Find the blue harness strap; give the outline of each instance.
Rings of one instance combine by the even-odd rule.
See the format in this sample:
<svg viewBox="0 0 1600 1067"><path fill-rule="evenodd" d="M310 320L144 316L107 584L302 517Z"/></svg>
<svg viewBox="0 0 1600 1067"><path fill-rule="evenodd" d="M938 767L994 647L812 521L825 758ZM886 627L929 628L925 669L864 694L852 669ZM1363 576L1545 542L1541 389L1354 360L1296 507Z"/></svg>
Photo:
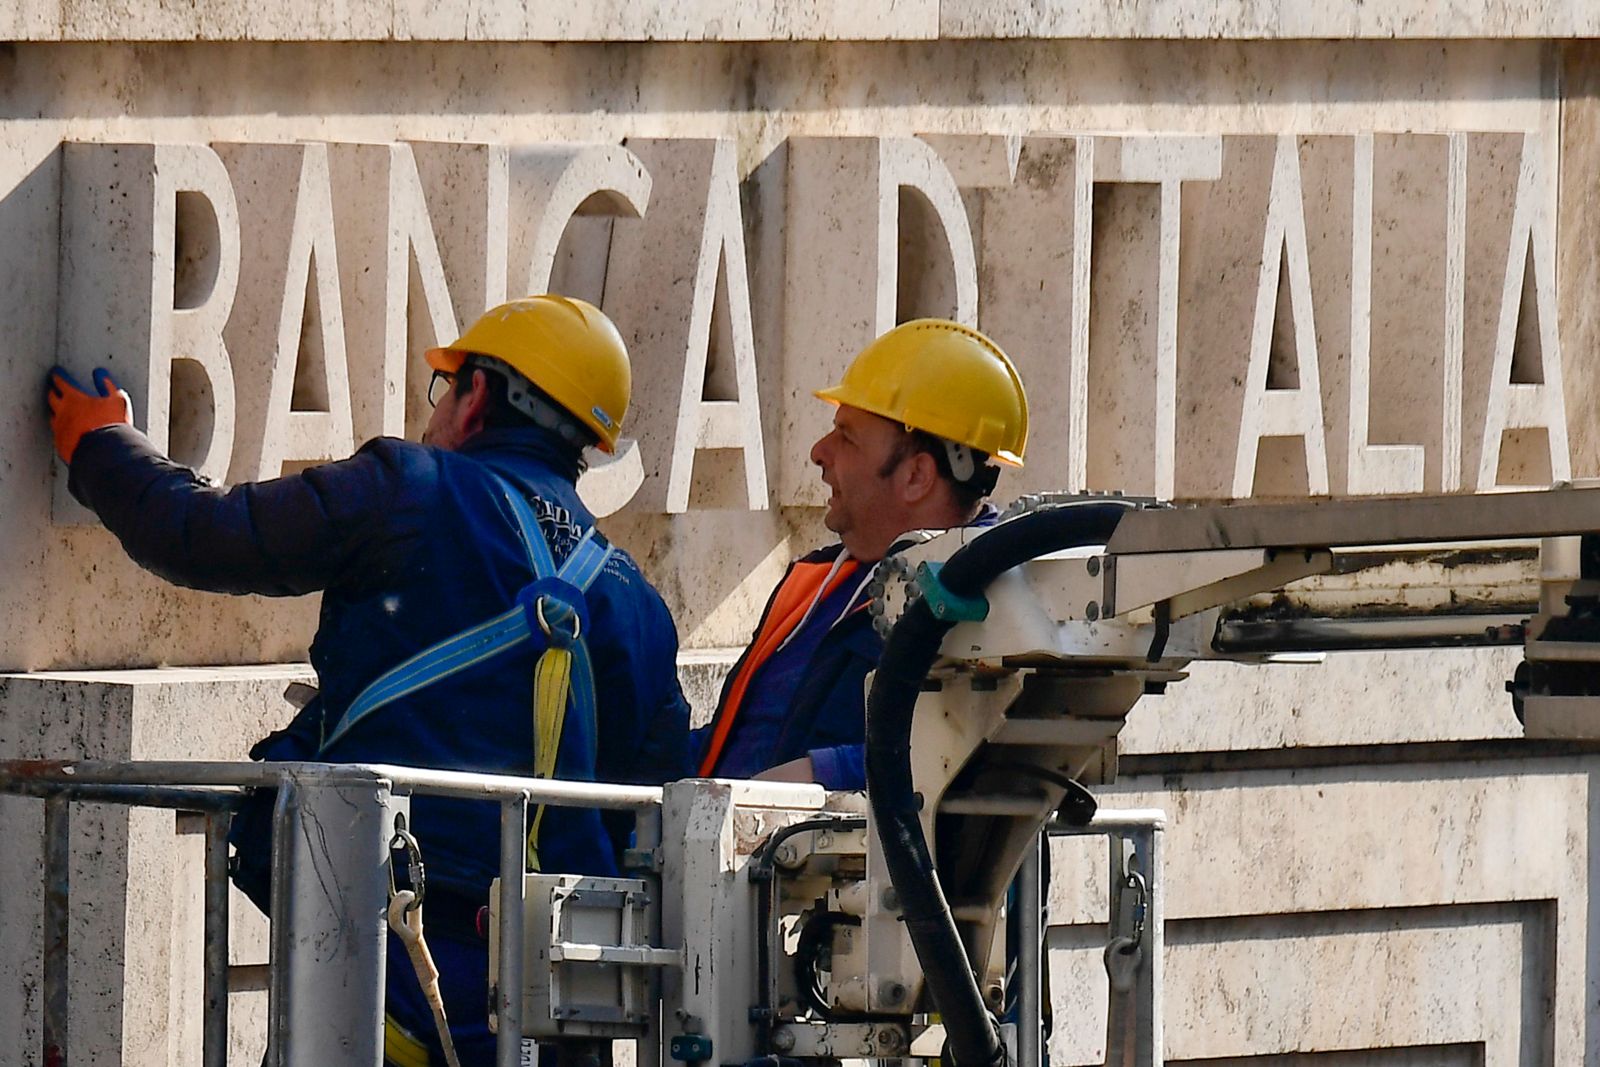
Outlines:
<svg viewBox="0 0 1600 1067"><path fill-rule="evenodd" d="M558 570L533 510L521 493L505 478L491 471L510 507L534 580L519 591L516 604L506 611L419 652L381 675L362 690L321 742L318 757L356 725L386 705L534 639L547 650L568 650L572 657L569 699L561 701L569 711L576 708L586 725L594 722L595 696L592 668L582 632L587 622L587 606L584 595L612 555L613 547L599 543L591 527ZM594 728L583 730L585 745L594 745ZM553 766L554 752L544 754Z"/></svg>

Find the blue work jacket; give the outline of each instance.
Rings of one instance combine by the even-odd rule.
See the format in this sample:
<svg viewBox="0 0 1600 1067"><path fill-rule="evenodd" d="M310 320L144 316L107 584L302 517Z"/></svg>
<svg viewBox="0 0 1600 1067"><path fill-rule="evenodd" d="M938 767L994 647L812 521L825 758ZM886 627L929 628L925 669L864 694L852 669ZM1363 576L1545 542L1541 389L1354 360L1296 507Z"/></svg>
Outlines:
<svg viewBox="0 0 1600 1067"><path fill-rule="evenodd" d="M867 677L876 667L885 645L867 609L867 589L862 585L842 614L814 613L806 622L807 627L825 628L803 671L794 673L790 693L763 693L762 699L780 701L786 708L773 735L759 740L756 746L770 750L766 769L809 755L817 781L828 789L857 790L866 788L864 751ZM720 724L739 710L731 697L756 648L754 639L727 675L712 722L696 730L691 746L701 773L717 775L720 768L705 766ZM826 568L837 559L844 546L835 544L810 553L790 565L769 598L754 633L760 636L786 587L810 569ZM969 525L988 527L998 522L999 512L986 503ZM913 542L904 540L891 547L890 554L899 552ZM720 762L726 747L711 762ZM728 732L739 729L736 721Z"/></svg>
<svg viewBox="0 0 1600 1067"><path fill-rule="evenodd" d="M727 675L713 721L695 732L694 748L702 773L718 776L754 773L810 754L821 784L831 789L864 789L864 681L881 654L883 643L866 611L860 572L850 575L840 592L857 594L841 611L812 612L801 629L814 632L809 640L797 632L792 638L813 650L803 670L786 675L789 692L773 691L770 678L763 675L767 662L751 662L777 605L791 584L803 584L800 600L808 600L823 571L834 563L843 547L835 544L794 561L775 588L756 626L756 636ZM775 702L784 709L778 718L747 719L738 713L755 701L765 705ZM729 743L713 755L707 755L720 728L730 716L740 716L727 726ZM763 751L768 754L763 766L744 766L750 756ZM751 689L738 695L738 679L749 670Z"/></svg>
<svg viewBox="0 0 1600 1067"><path fill-rule="evenodd" d="M533 672L538 649L529 642L379 709L317 756L320 739L367 684L414 653L504 611L533 576L495 472L521 489L532 505L558 566L594 520L576 495L576 462L538 428L486 430L455 452L383 437L367 443L354 457L277 479L221 490L157 452L141 432L120 425L84 435L70 467L70 491L98 514L136 562L178 585L232 594L299 595L323 589L319 628L309 650L321 693L287 730L270 736L251 753L259 758L378 763L528 776L533 762ZM588 592L588 644L597 684L595 724L567 720L556 764L559 778L653 785L681 777L686 770L687 708L676 674L677 634L665 605L630 557L618 550ZM412 826L425 854L430 881L482 901L498 871L499 815L496 803L418 796L412 800ZM551 809L544 815L539 852L546 871L603 875L615 873L632 817L590 810Z"/></svg>

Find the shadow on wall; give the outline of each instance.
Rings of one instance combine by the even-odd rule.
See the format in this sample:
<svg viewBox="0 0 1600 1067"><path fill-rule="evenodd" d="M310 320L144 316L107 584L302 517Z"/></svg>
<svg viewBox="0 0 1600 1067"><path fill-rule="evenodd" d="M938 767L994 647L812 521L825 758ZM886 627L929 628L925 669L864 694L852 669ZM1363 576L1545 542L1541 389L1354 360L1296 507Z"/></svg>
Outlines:
<svg viewBox="0 0 1600 1067"><path fill-rule="evenodd" d="M54 362L57 260L58 196L61 168L61 150L52 147L13 183L0 183L8 191L0 201L0 247L5 249L6 284L0 287L0 321L5 322L5 343L0 348L0 368L9 387L0 392L0 564L6 572L6 587L33 586L43 579L54 457L47 423L44 417L43 386L46 370ZM14 637L0 642L0 667L9 666L16 657L11 645L29 629L24 618L0 628Z"/></svg>
<svg viewBox="0 0 1600 1067"><path fill-rule="evenodd" d="M684 115L742 108L752 113L794 111L1002 107L1026 103L1040 107L1170 106L1190 108L1387 101L1401 93L1476 94L1487 103L1519 90L1501 71L1509 50L1513 68L1542 63L1542 42L1388 41L943 40L910 42L624 43L371 42L94 44L19 44L12 64L0 66L0 120L206 116L352 116L438 115L459 130L460 118L561 117ZM1485 74L1463 83L1460 71Z"/></svg>

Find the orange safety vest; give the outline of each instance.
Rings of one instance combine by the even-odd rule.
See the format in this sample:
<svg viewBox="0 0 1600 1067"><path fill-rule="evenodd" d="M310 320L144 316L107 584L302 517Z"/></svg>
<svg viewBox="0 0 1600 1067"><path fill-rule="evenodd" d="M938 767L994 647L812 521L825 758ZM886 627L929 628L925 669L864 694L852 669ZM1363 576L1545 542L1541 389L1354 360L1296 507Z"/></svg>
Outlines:
<svg viewBox="0 0 1600 1067"><path fill-rule="evenodd" d="M830 582L828 575L833 569L832 562L799 562L794 564L774 595L755 638L727 690L727 700L719 710L709 745L698 771L700 777L711 777L730 735L750 682L762 665L775 653L804 618L812 603L824 600L857 571L860 562L851 558L838 568Z"/></svg>

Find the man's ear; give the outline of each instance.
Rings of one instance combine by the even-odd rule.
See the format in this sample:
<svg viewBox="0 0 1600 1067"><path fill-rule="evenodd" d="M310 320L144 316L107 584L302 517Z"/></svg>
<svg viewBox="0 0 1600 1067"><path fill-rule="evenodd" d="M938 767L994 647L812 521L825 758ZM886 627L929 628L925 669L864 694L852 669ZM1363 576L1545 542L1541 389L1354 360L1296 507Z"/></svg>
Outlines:
<svg viewBox="0 0 1600 1067"><path fill-rule="evenodd" d="M471 370L471 384L468 392L459 398L458 405L460 424L464 432L469 436L475 435L483 430L491 405L488 378L482 370Z"/></svg>
<svg viewBox="0 0 1600 1067"><path fill-rule="evenodd" d="M918 451L902 463L900 468L902 493L907 504L916 504L921 502L935 492L941 479L935 459L929 453Z"/></svg>

